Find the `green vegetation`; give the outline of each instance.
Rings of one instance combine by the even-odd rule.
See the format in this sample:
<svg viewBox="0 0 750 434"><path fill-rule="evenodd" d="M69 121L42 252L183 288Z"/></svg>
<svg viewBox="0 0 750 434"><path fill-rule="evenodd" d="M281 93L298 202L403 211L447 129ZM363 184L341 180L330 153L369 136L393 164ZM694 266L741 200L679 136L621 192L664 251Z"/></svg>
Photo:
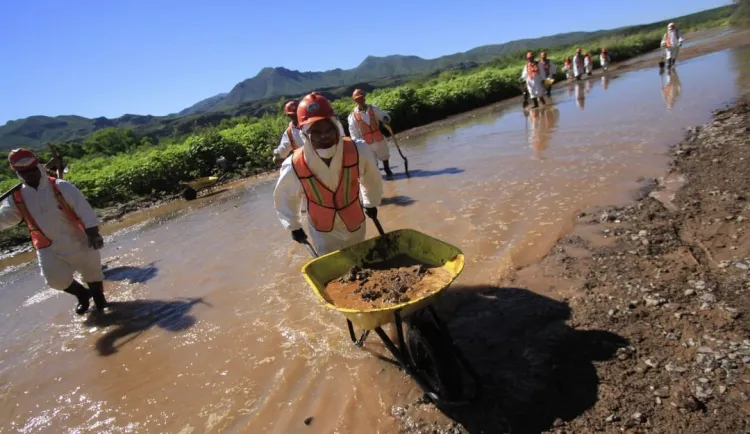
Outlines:
<svg viewBox="0 0 750 434"><path fill-rule="evenodd" d="M185 120L170 123L175 133L167 138L152 134L138 134L138 129L107 127L95 132L82 141L68 141L58 145L61 153L71 166L67 178L81 189L94 206L102 207L146 196L178 192L183 181L213 174L217 157L223 156L232 164L238 176L249 175L272 169L271 156L287 123L280 110L284 102L283 98L255 105L263 109L248 113L234 107L233 117L219 112L210 122L193 117L189 130ZM524 61L525 48L482 64L464 69L451 69L416 78L395 87L376 89L369 94L368 101L391 113L394 130L399 131L437 120L520 94L518 80ZM668 22L663 22L599 33L605 35L589 41L551 49L547 46L534 46L534 50L546 49L551 59L561 67L565 56L572 54L576 46L591 53L598 68L598 53L605 45L614 61L621 61L657 48ZM726 7L676 19L683 32L725 25L734 9ZM355 86L343 86L323 92L332 99L335 110L344 125L354 102L348 97ZM5 165L0 174L0 188L3 192L18 180ZM370 90L373 86L364 84L362 88ZM259 116L247 116L258 112L266 114Z"/></svg>

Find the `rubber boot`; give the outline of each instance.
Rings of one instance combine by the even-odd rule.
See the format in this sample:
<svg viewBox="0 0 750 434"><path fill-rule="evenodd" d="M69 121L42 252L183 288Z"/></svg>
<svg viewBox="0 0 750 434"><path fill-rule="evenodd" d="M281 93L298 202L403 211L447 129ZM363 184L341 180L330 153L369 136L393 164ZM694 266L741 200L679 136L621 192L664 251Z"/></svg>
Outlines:
<svg viewBox="0 0 750 434"><path fill-rule="evenodd" d="M97 310L102 311L108 306L103 290L103 282L89 282L88 284L90 292L96 306Z"/></svg>
<svg viewBox="0 0 750 434"><path fill-rule="evenodd" d="M551 84L549 88L547 88L547 96L550 96L551 98Z"/></svg>
<svg viewBox="0 0 750 434"><path fill-rule="evenodd" d="M75 314L82 315L86 313L90 305L89 298L91 297L91 293L77 281L74 281L64 292L68 293L74 296L78 299L78 303L75 309Z"/></svg>
<svg viewBox="0 0 750 434"><path fill-rule="evenodd" d="M393 173L392 172L389 165L389 160L383 160L383 167L387 178L390 179L393 177Z"/></svg>
<svg viewBox="0 0 750 434"><path fill-rule="evenodd" d="M544 97L539 97L539 98L543 105L546 105L546 101Z"/></svg>
<svg viewBox="0 0 750 434"><path fill-rule="evenodd" d="M539 106L538 98L533 98L534 108L538 108Z"/></svg>

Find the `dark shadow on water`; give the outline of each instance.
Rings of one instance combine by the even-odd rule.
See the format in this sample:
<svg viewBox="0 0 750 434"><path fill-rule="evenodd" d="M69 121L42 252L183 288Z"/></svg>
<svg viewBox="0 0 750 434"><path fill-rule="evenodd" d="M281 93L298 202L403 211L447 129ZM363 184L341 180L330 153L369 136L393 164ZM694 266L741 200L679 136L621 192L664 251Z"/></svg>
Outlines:
<svg viewBox="0 0 750 434"><path fill-rule="evenodd" d="M431 170L412 169L409 172L411 178L420 178L445 175L450 175L459 174L464 172L464 170L458 168L452 167L433 171ZM393 172L393 180L403 179L407 178L406 174L402 171L397 171L392 168Z"/></svg>
<svg viewBox="0 0 750 434"><path fill-rule="evenodd" d="M125 266L121 266L110 268L106 265L102 267L105 276L105 280L112 281L126 281L131 284L138 283L142 283L153 279L158 273L158 268L154 266L155 262L153 262L143 267Z"/></svg>
<svg viewBox="0 0 750 434"><path fill-rule="evenodd" d="M619 348L629 344L625 338L606 331L596 330L577 330L565 324L571 315L571 308L566 304L524 289L487 286L457 286L445 294L437 306L441 315L449 324L451 334L479 375L483 386L477 402L466 407L444 409L446 414L463 425L472 433L508 432L519 433L537 433L551 428L556 419L572 420L594 405L597 401L599 380L593 361L602 361L611 359Z"/></svg>
<svg viewBox="0 0 750 434"><path fill-rule="evenodd" d="M399 196L387 197L382 198L381 202L381 206L391 205L400 206L408 206L413 204L417 201L407 196L401 195L397 195Z"/></svg>
<svg viewBox="0 0 750 434"><path fill-rule="evenodd" d="M169 301L155 300L138 300L119 302L110 302L110 307L104 312L93 311L86 319L84 324L89 327L93 326L105 328L111 328L96 341L96 348L100 356L108 356L117 352L122 346L135 339L143 332L153 327L157 327L172 332L178 332L186 330L196 323L196 318L188 314L194 305L200 303L206 304L202 298L192 298Z"/></svg>

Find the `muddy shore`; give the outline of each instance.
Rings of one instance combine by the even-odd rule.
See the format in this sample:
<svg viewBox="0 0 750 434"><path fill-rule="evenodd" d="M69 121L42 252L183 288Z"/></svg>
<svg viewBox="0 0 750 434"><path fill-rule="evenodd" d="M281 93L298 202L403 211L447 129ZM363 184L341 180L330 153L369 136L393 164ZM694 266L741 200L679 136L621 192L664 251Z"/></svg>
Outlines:
<svg viewBox="0 0 750 434"><path fill-rule="evenodd" d="M689 129L684 140L672 149L673 162L666 178L644 183L633 206L585 210L579 214L575 228L539 263L516 271L496 285L483 287L455 287L441 304L453 335L486 383L481 401L469 408L445 410L446 418L430 405L419 402L394 410L393 416L401 421L405 433L525 432L584 433L592 432L737 433L750 431L750 296L750 164L750 97L745 96L728 108L714 112L713 122Z"/></svg>

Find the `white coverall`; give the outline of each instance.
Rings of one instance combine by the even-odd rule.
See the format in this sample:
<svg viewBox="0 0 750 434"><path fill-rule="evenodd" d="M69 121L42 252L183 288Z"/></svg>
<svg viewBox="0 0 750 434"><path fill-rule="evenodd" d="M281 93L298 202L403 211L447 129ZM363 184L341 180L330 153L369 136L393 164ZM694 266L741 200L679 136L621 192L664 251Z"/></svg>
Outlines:
<svg viewBox="0 0 750 434"><path fill-rule="evenodd" d="M287 132L287 130L285 130L281 138L279 146L273 151L274 157L278 156L278 159L281 160L286 159L290 155L293 150L292 143L289 139ZM297 127L290 122L289 127L291 128L292 134L295 144L301 147L302 141L302 134L301 129Z"/></svg>
<svg viewBox="0 0 750 434"><path fill-rule="evenodd" d="M553 78L557 71L556 72L556 67L554 63L550 60L548 60L549 64L549 69L550 71L548 75L544 66L545 62L541 60L539 62L539 69L542 76L542 80L546 80L548 78Z"/></svg>
<svg viewBox="0 0 750 434"><path fill-rule="evenodd" d="M521 77L521 80L525 81L527 87L528 93L530 98L538 98L544 96L545 90L543 84L543 73L541 70L537 73L531 75L528 70L530 64L528 63L524 66Z"/></svg>
<svg viewBox="0 0 750 434"><path fill-rule="evenodd" d="M291 231L303 228L299 211L301 202L306 200L303 187L294 171L291 158L287 158L282 165L279 179L274 192L274 204L279 218L285 230ZM377 163L369 145L359 140L354 140L359 154L360 198L363 207L367 208L380 206L383 190L382 179L377 167ZM336 251L364 240L366 227L365 221L358 230L351 233L337 213L332 231L324 233L318 232L313 228L308 214L309 232L317 251L321 255ZM307 136L303 136L304 140L303 152L306 163L315 176L329 189L336 190L341 176L341 167L343 156L343 139L336 146L337 148L329 167L325 164L308 141ZM338 121L335 121L338 125L343 138L343 129Z"/></svg>
<svg viewBox="0 0 750 434"><path fill-rule="evenodd" d="M603 69L606 71L608 67L610 58L608 54L600 54L600 63Z"/></svg>
<svg viewBox="0 0 750 434"><path fill-rule="evenodd" d="M563 70L566 74L566 76L569 80L570 79L574 78L574 74L573 67L572 63L569 65L565 64Z"/></svg>
<svg viewBox="0 0 750 434"><path fill-rule="evenodd" d="M575 55L572 60L573 60L574 75L575 77L579 77L583 75L585 66L584 61L584 56L582 55Z"/></svg>
<svg viewBox="0 0 750 434"><path fill-rule="evenodd" d="M588 56L584 56L584 66L586 74L590 74L593 70L593 61Z"/></svg>
<svg viewBox="0 0 750 434"><path fill-rule="evenodd" d="M61 290L68 288L73 281L75 271L79 272L85 282L99 282L105 280L101 267L101 257L100 252L89 247L87 237L84 231L69 221L60 208L51 184L43 167L39 166L43 174L37 190L25 184L20 188L26 207L40 229L52 243L49 247L37 250L37 255L42 274L51 288ZM94 211L78 188L66 181L57 179L56 184L65 201L81 220L85 228L98 226L99 220ZM5 199L0 207L0 229L6 229L19 223L22 218L12 196Z"/></svg>
<svg viewBox="0 0 750 434"><path fill-rule="evenodd" d="M669 30L665 33L661 42L661 46L664 47L667 60L673 59L673 64L677 59L680 51L680 47L684 40L682 37L680 31L676 29Z"/></svg>
<svg viewBox="0 0 750 434"><path fill-rule="evenodd" d="M389 160L390 154L387 140L385 137L380 141L374 142L370 145L375 156L381 161ZM350 136L353 140L364 140L364 136L355 118L354 113L360 113L358 105L348 117L348 121ZM388 114L375 105L368 105L368 109L361 112L361 118L363 122L369 125L370 121L370 117L367 111L368 111L371 106L377 119L382 122L388 124L390 123L390 118Z"/></svg>

